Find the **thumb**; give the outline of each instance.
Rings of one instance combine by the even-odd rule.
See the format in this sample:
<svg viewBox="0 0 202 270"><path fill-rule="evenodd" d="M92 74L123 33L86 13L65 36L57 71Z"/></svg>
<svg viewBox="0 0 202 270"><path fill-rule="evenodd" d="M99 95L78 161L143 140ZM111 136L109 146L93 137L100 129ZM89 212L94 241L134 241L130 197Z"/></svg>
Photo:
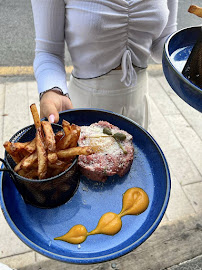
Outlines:
<svg viewBox="0 0 202 270"><path fill-rule="evenodd" d="M41 118L46 117L50 123L57 123L59 120L59 114L55 106L56 105L52 103L48 103L50 104L47 104L47 106L43 106L43 110L41 110Z"/></svg>

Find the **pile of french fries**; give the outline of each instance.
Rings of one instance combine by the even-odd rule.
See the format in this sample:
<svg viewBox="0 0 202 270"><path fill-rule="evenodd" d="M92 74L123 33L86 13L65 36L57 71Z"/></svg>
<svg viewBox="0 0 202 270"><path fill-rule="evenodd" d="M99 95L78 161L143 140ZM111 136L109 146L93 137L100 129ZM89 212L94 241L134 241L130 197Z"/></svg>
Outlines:
<svg viewBox="0 0 202 270"><path fill-rule="evenodd" d="M21 142L14 142L6 141L4 144L5 149L12 158L16 164L14 171L20 175L27 178L32 179L44 179L52 177L57 175L69 168L76 156L81 155L89 155L94 153L97 151L96 147L86 146L81 147L77 146L77 144L80 134L80 127L76 125L63 120L62 125L62 129L55 134L54 133L51 124L47 121L41 121L35 104L31 104L30 108L33 118L36 130L36 136L32 141L23 143Z"/></svg>

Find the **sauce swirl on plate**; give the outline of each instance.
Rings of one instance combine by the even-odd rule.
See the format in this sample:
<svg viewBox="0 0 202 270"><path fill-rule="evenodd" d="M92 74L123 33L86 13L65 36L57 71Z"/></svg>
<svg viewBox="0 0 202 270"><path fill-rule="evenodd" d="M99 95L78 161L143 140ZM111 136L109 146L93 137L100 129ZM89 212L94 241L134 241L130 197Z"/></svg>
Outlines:
<svg viewBox="0 0 202 270"><path fill-rule="evenodd" d="M58 237L54 238L54 240L60 240L65 241L72 244L79 244L85 241L89 235L99 234L114 235L120 231L122 226L122 222L121 218L126 215L138 215L145 211L149 204L149 199L147 194L142 188L134 187L127 190L123 195L122 206L122 211L118 214L112 212L108 212L103 215L100 219L96 227L92 232L88 232L84 225L79 224L72 227L65 235Z"/></svg>

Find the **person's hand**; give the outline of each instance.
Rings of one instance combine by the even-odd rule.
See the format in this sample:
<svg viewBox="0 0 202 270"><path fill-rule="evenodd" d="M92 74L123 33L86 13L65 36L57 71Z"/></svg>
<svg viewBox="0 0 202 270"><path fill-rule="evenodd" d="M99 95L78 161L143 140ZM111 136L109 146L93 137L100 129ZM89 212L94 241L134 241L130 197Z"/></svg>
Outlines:
<svg viewBox="0 0 202 270"><path fill-rule="evenodd" d="M47 118L49 122L53 123L57 123L59 120L59 112L64 110L71 109L73 108L71 100L69 98L51 90L44 93L44 94L41 99L40 104L40 118L44 118L45 117Z"/></svg>

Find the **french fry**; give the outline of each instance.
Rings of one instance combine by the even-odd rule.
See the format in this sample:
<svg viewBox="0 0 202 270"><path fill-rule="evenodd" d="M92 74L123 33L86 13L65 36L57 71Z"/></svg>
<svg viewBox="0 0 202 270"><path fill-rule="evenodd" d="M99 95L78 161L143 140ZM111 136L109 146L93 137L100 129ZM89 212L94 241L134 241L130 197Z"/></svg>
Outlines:
<svg viewBox="0 0 202 270"><path fill-rule="evenodd" d="M76 130L77 134L74 138L73 140L72 138L72 141L69 146L71 148L72 147L76 147L77 145L78 140L80 136L80 132L81 130L79 126L72 124L71 128L73 129L71 130Z"/></svg>
<svg viewBox="0 0 202 270"><path fill-rule="evenodd" d="M31 168L33 168L37 169L38 167L38 156L37 159L32 163Z"/></svg>
<svg viewBox="0 0 202 270"><path fill-rule="evenodd" d="M62 161L65 162L65 164L69 164L73 162L76 157L77 156L70 156L68 157L64 158L66 157L58 159Z"/></svg>
<svg viewBox="0 0 202 270"><path fill-rule="evenodd" d="M30 154L22 159L19 163L15 166L14 171L17 172L23 168L23 169L27 169L31 167L37 160L37 152L33 152L35 153Z"/></svg>
<svg viewBox="0 0 202 270"><path fill-rule="evenodd" d="M54 153L48 153L47 158L48 156L48 160L51 164L52 163L56 162L58 158L56 152L52 152Z"/></svg>
<svg viewBox="0 0 202 270"><path fill-rule="evenodd" d="M26 146L30 143L28 142L23 143L19 142L11 142L11 151L13 152L22 150L26 148Z"/></svg>
<svg viewBox="0 0 202 270"><path fill-rule="evenodd" d="M19 152L13 151L12 148L12 143L8 141L6 141L3 145L8 154L10 155L16 164L20 162L22 159L22 157Z"/></svg>
<svg viewBox="0 0 202 270"><path fill-rule="evenodd" d="M38 160L38 175L39 179L43 179L46 178L47 170L47 154L44 146L42 134L41 135L42 131L40 128L38 128L36 134L36 144Z"/></svg>
<svg viewBox="0 0 202 270"><path fill-rule="evenodd" d="M74 140L77 135L77 131L76 130L72 130L67 136L65 135L56 145L57 150L63 150L69 147L70 145Z"/></svg>
<svg viewBox="0 0 202 270"><path fill-rule="evenodd" d="M35 138L25 146L25 150L30 153L33 153L36 149L36 138Z"/></svg>
<svg viewBox="0 0 202 270"><path fill-rule="evenodd" d="M196 5L190 5L189 10L188 8L188 12L196 15L197 16L202 18L202 7L200 7Z"/></svg>
<svg viewBox="0 0 202 270"><path fill-rule="evenodd" d="M62 124L63 129L66 136L71 132L71 126L69 122L63 119Z"/></svg>
<svg viewBox="0 0 202 270"><path fill-rule="evenodd" d="M43 179L46 177L47 171L47 156L45 144L44 139L41 122L40 119L36 105L37 104L32 104L30 107L34 122L36 129L36 145L38 160L38 175L39 179Z"/></svg>
<svg viewBox="0 0 202 270"><path fill-rule="evenodd" d="M22 168L27 169L34 165L35 162L36 164L37 159L38 155L37 157L37 152L35 152L30 155L31 156L25 157L25 158L22 162Z"/></svg>
<svg viewBox="0 0 202 270"><path fill-rule="evenodd" d="M63 130L60 130L62 131L58 131L55 135L55 138L56 144L60 141L63 136L65 135Z"/></svg>
<svg viewBox="0 0 202 270"><path fill-rule="evenodd" d="M73 156L82 155L90 155L94 153L97 153L95 152L99 149L97 147L85 146L82 147L78 146L79 147L74 147L62 150L57 151L58 158L62 158L63 159L68 158Z"/></svg>
<svg viewBox="0 0 202 270"><path fill-rule="evenodd" d="M50 122L46 121L42 121L41 123L45 134L45 143L47 148L48 154L48 160L52 163L56 162L58 158L57 159L56 148L55 134L54 133L51 125Z"/></svg>
<svg viewBox="0 0 202 270"><path fill-rule="evenodd" d="M40 119L36 105L37 104L32 104L30 107L30 108L34 122L36 129L36 130L41 127L41 123Z"/></svg>
<svg viewBox="0 0 202 270"><path fill-rule="evenodd" d="M47 148L48 151L53 152L56 150L55 134L54 133L51 125L50 122L46 121L42 121L41 123L43 128L43 130L45 134L45 141Z"/></svg>
<svg viewBox="0 0 202 270"><path fill-rule="evenodd" d="M16 152L17 153L21 159L25 157L28 153L26 149L26 146L30 143L28 142L23 143L19 142L11 142L10 149L11 152L14 156Z"/></svg>
<svg viewBox="0 0 202 270"><path fill-rule="evenodd" d="M66 162L64 161L58 160L54 163L48 162L48 167L53 169L57 169L62 168L66 166Z"/></svg>

